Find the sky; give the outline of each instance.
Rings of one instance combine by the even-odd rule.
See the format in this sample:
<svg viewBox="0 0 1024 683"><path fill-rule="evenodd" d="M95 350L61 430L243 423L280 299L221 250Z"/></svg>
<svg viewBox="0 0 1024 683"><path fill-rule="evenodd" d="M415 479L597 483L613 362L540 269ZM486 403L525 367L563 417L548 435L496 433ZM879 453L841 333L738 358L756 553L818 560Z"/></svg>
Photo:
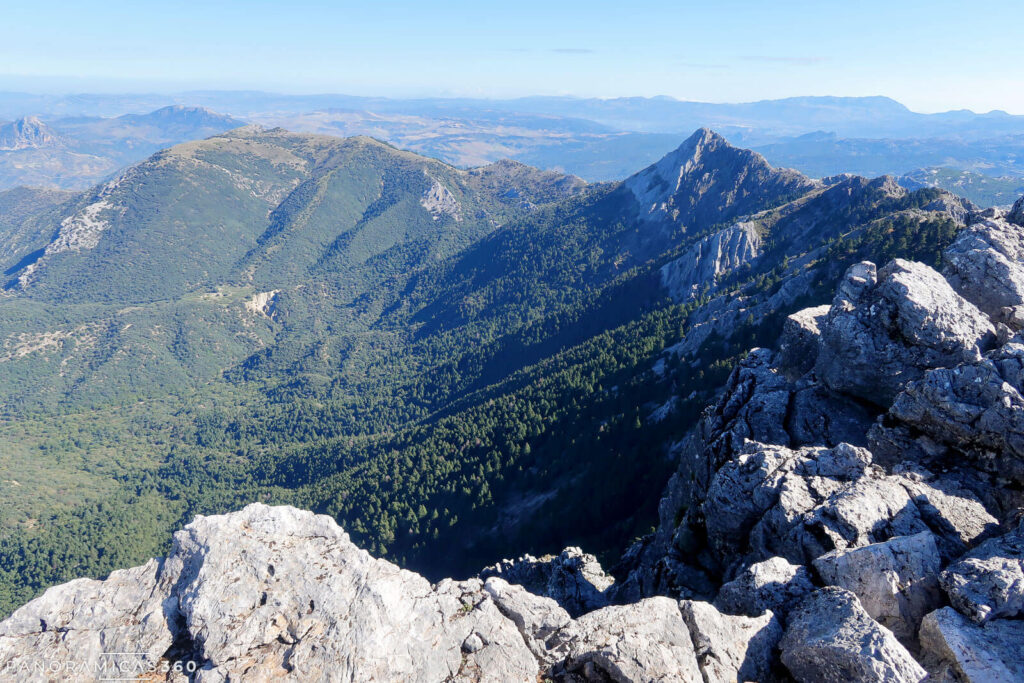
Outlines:
<svg viewBox="0 0 1024 683"><path fill-rule="evenodd" d="M365 0L361 2L224 0L162 2L158 0L48 0L43 3L0 1L0 89L36 92L170 92L192 89L258 89L289 93L338 93L389 96L462 96L500 98L534 95L567 95L604 97L665 95L689 101L739 102L805 95L887 95L922 113L967 108L981 112L998 109L1024 115L1024 0L815 0L603 1Z"/></svg>

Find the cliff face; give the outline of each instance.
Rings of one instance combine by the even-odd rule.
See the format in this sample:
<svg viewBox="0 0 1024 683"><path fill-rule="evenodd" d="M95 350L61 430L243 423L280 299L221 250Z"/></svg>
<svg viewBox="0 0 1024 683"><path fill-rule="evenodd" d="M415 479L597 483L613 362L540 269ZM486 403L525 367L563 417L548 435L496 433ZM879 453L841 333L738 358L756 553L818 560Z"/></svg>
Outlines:
<svg viewBox="0 0 1024 683"><path fill-rule="evenodd" d="M754 224L741 222L699 240L687 253L663 266L659 272L662 284L674 299L682 301L690 300L699 296L703 287L713 285L718 277L755 259L760 253L761 239Z"/></svg>
<svg viewBox="0 0 1024 683"><path fill-rule="evenodd" d="M430 582L358 549L332 519L289 508L255 504L230 515L198 518L175 536L169 557L98 580L81 579L51 589L0 624L0 671L19 680L48 680L55 665L85 681L108 677L113 665L132 672L154 670L170 680L317 680L616 681L836 681L991 681L1024 679L1024 436L1024 226L994 213L963 230L944 254L942 273L916 262L858 263L845 272L831 305L799 312L788 319L777 351L756 348L734 371L722 395L679 449L679 468L660 503L661 526L630 549L611 577L578 548L554 557L504 561L470 580Z"/></svg>

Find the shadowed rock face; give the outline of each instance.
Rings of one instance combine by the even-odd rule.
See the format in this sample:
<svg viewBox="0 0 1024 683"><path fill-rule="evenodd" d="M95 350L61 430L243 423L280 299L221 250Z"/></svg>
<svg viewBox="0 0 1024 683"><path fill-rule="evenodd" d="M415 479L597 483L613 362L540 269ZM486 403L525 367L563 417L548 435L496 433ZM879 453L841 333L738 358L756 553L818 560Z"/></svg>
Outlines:
<svg viewBox="0 0 1024 683"><path fill-rule="evenodd" d="M1008 221L1024 228L1024 196L1016 201L1011 210L1007 216Z"/></svg>

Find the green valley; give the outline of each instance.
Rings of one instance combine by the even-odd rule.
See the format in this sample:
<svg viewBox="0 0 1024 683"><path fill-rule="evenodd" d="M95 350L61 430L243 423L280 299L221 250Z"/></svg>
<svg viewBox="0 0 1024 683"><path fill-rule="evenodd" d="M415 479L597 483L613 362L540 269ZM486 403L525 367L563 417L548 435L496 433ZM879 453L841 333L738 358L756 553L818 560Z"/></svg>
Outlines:
<svg viewBox="0 0 1024 683"><path fill-rule="evenodd" d="M855 260L906 256L933 261L975 208L939 189L904 190L891 179L835 178L822 183L778 168L703 129L659 162L622 183L595 184L507 161L465 171L367 138L334 138L247 127L162 152L75 198L41 198L2 235L22 235L19 252L1 253L8 283L0 302L0 490L0 614L50 585L81 575L99 575L161 553L170 532L195 515L228 511L254 500L291 504L334 516L362 547L431 576L473 573L500 554L553 551L573 543L612 557L657 521L657 493L676 467L670 453L749 347L773 344L787 313L830 300L837 278Z"/></svg>

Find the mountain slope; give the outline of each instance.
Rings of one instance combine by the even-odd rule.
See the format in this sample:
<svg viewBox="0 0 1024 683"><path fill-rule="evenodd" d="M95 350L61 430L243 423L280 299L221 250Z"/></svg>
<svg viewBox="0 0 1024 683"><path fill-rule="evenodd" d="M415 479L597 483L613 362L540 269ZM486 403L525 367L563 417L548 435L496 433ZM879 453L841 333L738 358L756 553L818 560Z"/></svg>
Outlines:
<svg viewBox="0 0 1024 683"><path fill-rule="evenodd" d="M1024 193L1024 178L1002 177L995 177L949 168L925 168L901 175L898 181L905 187L912 190L924 187L939 187L982 206L993 206L1008 207Z"/></svg>
<svg viewBox="0 0 1024 683"><path fill-rule="evenodd" d="M856 262L843 273L831 303L790 315L776 347L751 349L685 439L670 451L677 468L659 504L660 527L628 548L615 576L606 575L595 558L572 546L555 555L503 560L464 582L447 578L435 583L361 551L331 517L256 503L226 515L196 518L173 537L168 556L96 581L81 579L51 589L0 623L0 665L19 672L43 653L54 663L114 661L121 669L163 661L172 669L290 680L606 681L701 680L1017 680L1024 671L1022 655L1024 528L1020 507L1024 452L1014 435L1021 429L1024 354L1017 311L1024 305L1024 217L1015 212L982 216L943 250L943 274L918 261ZM582 499L564 495L556 504L569 513ZM864 184L893 192L891 179Z"/></svg>
<svg viewBox="0 0 1024 683"><path fill-rule="evenodd" d="M0 302L7 353L0 361L0 396L11 421L0 426L6 494L16 501L0 521L1 581L8 605L55 581L153 556L173 526L197 513L221 512L256 499L297 505L333 515L366 547L433 577L469 571L503 553L542 552L580 543L613 555L655 520L657 501L645 492L661 489L672 468L669 453L748 347L774 339L789 312L826 301L848 263L908 255L935 262L973 210L940 189L906 192L890 179L837 178L821 184L768 166L762 159L702 130L667 161L637 177L678 179L660 197L672 210L653 216L624 182L582 187L580 181L505 163L466 172L366 139L339 139L246 129L168 150L84 197L62 216L90 218L85 208L107 200L90 220L110 223L103 231L71 234ZM701 246L724 230L758 237L732 262ZM671 288L664 267L714 275L691 295ZM92 481L68 500L63 482ZM219 226L231 226L233 241L217 237ZM557 503L567 496L579 502L569 511Z"/></svg>
<svg viewBox="0 0 1024 683"><path fill-rule="evenodd" d="M43 214L49 212L75 197L72 192L39 188L20 187L0 192L0 266L5 270L15 266L18 262L50 237L43 221L32 220Z"/></svg>
<svg viewBox="0 0 1024 683"><path fill-rule="evenodd" d="M39 260L15 273L11 285L40 300L145 302L173 298L204 287L241 280L243 272L262 286L275 287L319 264L324 268L355 268L399 245L439 249L436 258L490 230L507 215L526 210L529 199L545 200L559 192L543 173L529 178L537 187L508 179L500 193L483 181L487 171L464 172L365 138L342 139L245 128L227 134L170 148L84 195L78 204L57 221L56 234ZM148 283L134 283L130 272L121 269L126 262L151 274ZM571 181L561 186L563 192L575 192L582 184Z"/></svg>

